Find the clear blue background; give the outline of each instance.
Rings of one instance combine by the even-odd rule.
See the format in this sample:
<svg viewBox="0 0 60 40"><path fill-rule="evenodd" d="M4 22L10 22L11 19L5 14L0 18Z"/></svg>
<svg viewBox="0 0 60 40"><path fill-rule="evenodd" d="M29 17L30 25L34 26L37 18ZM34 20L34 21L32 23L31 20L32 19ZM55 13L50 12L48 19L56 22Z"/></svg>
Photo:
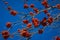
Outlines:
<svg viewBox="0 0 60 40"><path fill-rule="evenodd" d="M31 39L32 40L55 40L55 36L60 36L60 27L58 27L60 23L60 21L56 22L56 20L53 24L52 22L52 25L50 25L44 29L44 30L43 34L34 34ZM1 1L3 0L0 0L0 32L4 30L8 30L8 28L6 28L6 24L5 26L6 22L17 22L15 21L20 20L21 22L19 15L14 16L13 17L7 9L7 5L6 5ZM24 2L23 0L6 0L13 9L19 12L29 13L28 10L26 10L23 8ZM38 7L40 11L41 10L45 9L43 5L41 4L42 0L39 1L35 0L28 0L27 4L30 5L30 4L34 4L37 9ZM57 16L55 15L58 15L60 12L60 10L59 10L56 8L50 10L49 11L49 12L53 18ZM48 0L48 4L52 6L55 6L56 4L60 4L60 0ZM11 34L17 31L17 29L21 28L21 25L17 25L19 24L15 25L12 29L10 29L9 33L10 31L10 35ZM40 19L38 20L42 20L44 17L48 17L42 12L37 16L35 17ZM21 37L14 35L14 37L12 38L8 38L8 40L19 40ZM1 34L0 35L0 40L4 40ZM34 11L30 8L29 9L30 11ZM56 26L59 28L55 28L55 24ZM54 30L53 28L54 25ZM21 39L24 40L26 39ZM50 11L52 10L52 12ZM33 32L35 32L34 30ZM21 15L20 14L20 16L21 16ZM27 18L28 18L28 17L27 16Z"/></svg>

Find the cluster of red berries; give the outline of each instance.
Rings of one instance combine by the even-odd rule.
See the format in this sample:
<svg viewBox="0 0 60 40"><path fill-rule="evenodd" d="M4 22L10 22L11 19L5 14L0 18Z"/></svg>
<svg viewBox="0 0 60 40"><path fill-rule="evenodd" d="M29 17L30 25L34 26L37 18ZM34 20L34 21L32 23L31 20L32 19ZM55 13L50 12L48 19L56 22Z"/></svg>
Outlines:
<svg viewBox="0 0 60 40"><path fill-rule="evenodd" d="M40 12L38 8L37 7L36 9L34 4L31 4L29 7L28 4L25 3L24 5L24 9L32 8L34 12L29 12L29 15L33 18L31 20L33 21L29 22L29 20L25 19L27 20L22 20L23 23L27 25L26 28L21 29L23 30L19 29L18 28L18 33L22 36L28 38L33 35L31 34L33 33L31 33L27 30L32 28L33 25L35 29L36 28L37 28L41 25L45 27L46 26L51 24L54 20L54 19L50 14L47 9L43 10L43 12L48 16L48 20L45 16L41 21L37 18L34 18L34 16L40 14ZM6 31L2 31L2 35L4 39L6 39L11 36L10 35L9 31L5 30ZM11 15L15 16L19 13L17 12L18 11L12 10L11 6L7 6L9 7L7 8L10 12ZM47 1L45 0L43 2L42 0L42 4L45 8L49 8L49 5ZM11 22L7 22L6 25L7 28L11 28L12 27L12 23ZM41 34L45 31L43 29L39 29L38 32L40 34ZM60 9L60 4L55 5L57 6L53 6L56 8ZM4 1L3 2L8 5L8 2ZM56 40L60 40L59 36L58 38L57 36ZM35 13L36 13L36 14L35 15Z"/></svg>

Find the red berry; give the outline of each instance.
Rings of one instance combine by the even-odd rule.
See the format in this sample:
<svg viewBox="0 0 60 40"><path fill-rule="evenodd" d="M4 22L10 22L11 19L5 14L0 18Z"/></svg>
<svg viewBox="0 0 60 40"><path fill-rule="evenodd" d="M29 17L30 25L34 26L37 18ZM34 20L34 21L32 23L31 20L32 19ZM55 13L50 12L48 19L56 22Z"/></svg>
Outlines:
<svg viewBox="0 0 60 40"><path fill-rule="evenodd" d="M10 28L12 24L10 23L12 22L7 22L6 25L7 28Z"/></svg>
<svg viewBox="0 0 60 40"><path fill-rule="evenodd" d="M47 10L42 11L46 14L47 12L48 14L48 10Z"/></svg>
<svg viewBox="0 0 60 40"><path fill-rule="evenodd" d="M32 27L32 23L28 23L27 26L27 28L31 28Z"/></svg>
<svg viewBox="0 0 60 40"><path fill-rule="evenodd" d="M32 18L32 22L34 23L35 22L39 23L39 20L36 18Z"/></svg>
<svg viewBox="0 0 60 40"><path fill-rule="evenodd" d="M24 4L24 8L28 8L28 4Z"/></svg>
<svg viewBox="0 0 60 40"><path fill-rule="evenodd" d="M39 11L37 8L36 8L34 8L35 13L37 13L38 15Z"/></svg>
<svg viewBox="0 0 60 40"><path fill-rule="evenodd" d="M40 24L38 19L36 18L32 18L32 22L34 25L34 27L38 27L39 25Z"/></svg>
<svg viewBox="0 0 60 40"><path fill-rule="evenodd" d="M25 37L27 30L23 29L22 29L20 33L20 35Z"/></svg>
<svg viewBox="0 0 60 40"><path fill-rule="evenodd" d="M45 8L49 8L49 7L48 3L46 6L45 4Z"/></svg>
<svg viewBox="0 0 60 40"><path fill-rule="evenodd" d="M46 23L45 22L48 20L44 17L42 21L42 22Z"/></svg>
<svg viewBox="0 0 60 40"><path fill-rule="evenodd" d="M7 6L9 7L6 9L11 10L11 6Z"/></svg>
<svg viewBox="0 0 60 40"><path fill-rule="evenodd" d="M42 4L43 6L44 4L45 8L48 8L49 6L47 2L48 1L43 1Z"/></svg>
<svg viewBox="0 0 60 40"><path fill-rule="evenodd" d="M47 21L50 25L53 21L53 18L51 17L49 17Z"/></svg>
<svg viewBox="0 0 60 40"><path fill-rule="evenodd" d="M18 30L19 34L21 31L19 28Z"/></svg>
<svg viewBox="0 0 60 40"><path fill-rule="evenodd" d="M33 8L34 8L34 4L31 4L30 7Z"/></svg>
<svg viewBox="0 0 60 40"><path fill-rule="evenodd" d="M49 17L50 17L50 13L45 14Z"/></svg>
<svg viewBox="0 0 60 40"><path fill-rule="evenodd" d="M33 12L30 12L30 15L33 16L34 16Z"/></svg>
<svg viewBox="0 0 60 40"><path fill-rule="evenodd" d="M40 23L44 26L47 26L47 21L45 17Z"/></svg>
<svg viewBox="0 0 60 40"><path fill-rule="evenodd" d="M48 4L47 1L43 1L42 4L42 5L46 6Z"/></svg>
<svg viewBox="0 0 60 40"><path fill-rule="evenodd" d="M30 37L31 36L29 32L26 30L22 30L20 34L22 35L20 36L26 37Z"/></svg>
<svg viewBox="0 0 60 40"><path fill-rule="evenodd" d="M3 35L4 39L7 39L9 36L10 35L8 31L2 31L2 37Z"/></svg>
<svg viewBox="0 0 60 40"><path fill-rule="evenodd" d="M28 31L26 34L26 38L27 36L29 38L31 35Z"/></svg>
<svg viewBox="0 0 60 40"><path fill-rule="evenodd" d="M58 4L57 3L56 8L60 9L60 4Z"/></svg>
<svg viewBox="0 0 60 40"><path fill-rule="evenodd" d="M10 11L11 15L15 16L17 13L17 11L13 10Z"/></svg>
<svg viewBox="0 0 60 40"><path fill-rule="evenodd" d="M40 34L44 33L43 32L43 29L39 29L38 32Z"/></svg>
<svg viewBox="0 0 60 40"><path fill-rule="evenodd" d="M23 23L28 24L28 20L23 20Z"/></svg>
<svg viewBox="0 0 60 40"><path fill-rule="evenodd" d="M34 23L34 27L38 27L39 25L39 23L35 22Z"/></svg>

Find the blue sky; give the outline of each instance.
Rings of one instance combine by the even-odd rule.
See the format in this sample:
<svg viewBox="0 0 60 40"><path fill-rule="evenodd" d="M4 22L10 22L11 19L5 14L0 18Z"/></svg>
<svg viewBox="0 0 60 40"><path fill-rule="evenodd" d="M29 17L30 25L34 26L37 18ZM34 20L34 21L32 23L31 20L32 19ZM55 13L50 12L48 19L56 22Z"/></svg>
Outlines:
<svg viewBox="0 0 60 40"><path fill-rule="evenodd" d="M21 22L20 17L22 15L18 16L20 15L12 16L8 10L5 8L7 8L7 4L6 6L2 1L3 0L0 0L0 32L4 30L8 30L8 28L6 28L6 24L5 26L6 22L17 22L15 21L20 20ZM38 34L38 33L33 35L31 39L32 40L55 40L55 38L54 37L58 35L59 36L60 36L59 32L60 34L60 28L56 28L55 29L51 28L56 25L57 25L57 27L58 27L59 23L60 25L60 21L56 22L56 20L53 24L52 22L52 25L47 26L44 31L43 34ZM19 12L29 13L28 10L27 10L23 8L24 2L23 0L6 0L13 9ZM27 5L34 4L37 9L38 7L40 11L41 10L45 9L43 5L41 4L42 0L40 2L36 0L29 0L25 3L29 4ZM57 16L55 15L58 15L60 13L60 9L59 11L57 8L55 8L48 11L51 12L51 13L50 13L53 18ZM48 0L48 4L52 6L55 6L56 4L60 4L60 0L56 1L58 0L51 1L53 0ZM22 25L17 25L19 24L15 25L12 29L11 28L9 32L12 34L13 32L17 31L17 28L18 30L21 26ZM34 17L39 18L37 19L41 20L45 17L48 17L43 13L45 12L42 12L38 15ZM13 35L15 36L12 38L8 38L8 40L17 40L21 38L20 36ZM4 40L1 34L0 35L0 40ZM29 11L33 11L30 7L29 10ZM26 39L21 39L24 40ZM52 12L50 11L52 10ZM27 18L29 18L28 16ZM53 16L54 15L56 16ZM41 27L41 26L40 25L40 27ZM34 32L35 32L35 31L34 30Z"/></svg>

